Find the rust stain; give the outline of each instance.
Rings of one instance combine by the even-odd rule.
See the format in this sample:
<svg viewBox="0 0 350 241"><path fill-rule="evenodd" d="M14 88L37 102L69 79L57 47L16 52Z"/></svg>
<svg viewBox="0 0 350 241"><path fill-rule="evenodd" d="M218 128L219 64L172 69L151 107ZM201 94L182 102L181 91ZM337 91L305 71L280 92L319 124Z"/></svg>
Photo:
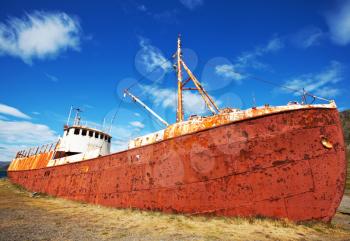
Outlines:
<svg viewBox="0 0 350 241"><path fill-rule="evenodd" d="M85 173L89 171L89 166L82 166L81 168L81 172Z"/></svg>
<svg viewBox="0 0 350 241"><path fill-rule="evenodd" d="M297 221L310 220L330 221L340 203L344 190L346 171L346 162L343 136L338 113L336 109L305 108L289 112L280 112L260 118L253 118L231 123L227 116L208 117L204 124L186 126L173 125L164 136L159 132L157 138L162 141L121 152L68 165L62 165L33 170L29 158L25 159L25 164L15 160L11 165L8 175L11 181L23 186L31 191L44 192L51 195L113 207L126 208L130 207L148 210L158 210L166 212L194 213L247 217L260 215L277 218L286 218ZM211 125L228 122L228 124L187 135L170 138L188 131L196 131ZM320 136L326 136L336 148L326 149L320 142ZM268 112L272 106L263 111L257 109L247 112L245 118ZM28 170L18 172L19 166Z"/></svg>
<svg viewBox="0 0 350 241"><path fill-rule="evenodd" d="M45 153L41 153L33 155L26 157L19 157L13 160L10 165L8 169L10 171L26 170L30 170L47 167L48 162L52 159L53 156L55 151L53 150Z"/></svg>
<svg viewBox="0 0 350 241"><path fill-rule="evenodd" d="M175 137L181 136L186 134L193 133L211 128L216 127L227 124L247 120L278 113L301 109L307 109L328 108L333 109L337 107L333 101L329 104L309 105L301 105L297 104L282 106L272 107L268 105L265 105L262 107L257 108L257 107L246 110L242 110L227 108L220 110L220 114L205 117L197 116L192 116L186 121L175 123L169 126L165 129L160 131L136 138L129 142L129 148L133 148L155 143L159 141L169 139Z"/></svg>

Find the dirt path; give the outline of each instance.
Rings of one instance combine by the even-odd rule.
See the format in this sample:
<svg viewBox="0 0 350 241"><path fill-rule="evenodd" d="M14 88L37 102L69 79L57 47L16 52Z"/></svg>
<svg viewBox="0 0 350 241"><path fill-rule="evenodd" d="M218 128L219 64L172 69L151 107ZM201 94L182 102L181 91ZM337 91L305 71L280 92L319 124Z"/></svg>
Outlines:
<svg viewBox="0 0 350 241"><path fill-rule="evenodd" d="M221 218L197 217L191 217L180 215L171 215L154 212L144 212L133 210L122 210L102 207L69 201L61 199L42 196L31 197L29 193L11 184L5 179L0 179L0 240L133 240L350 240L350 230L346 230L339 225L313 224L297 225L287 221L280 221L261 219ZM343 214L345 218L341 217L345 224L350 222L350 216Z"/></svg>

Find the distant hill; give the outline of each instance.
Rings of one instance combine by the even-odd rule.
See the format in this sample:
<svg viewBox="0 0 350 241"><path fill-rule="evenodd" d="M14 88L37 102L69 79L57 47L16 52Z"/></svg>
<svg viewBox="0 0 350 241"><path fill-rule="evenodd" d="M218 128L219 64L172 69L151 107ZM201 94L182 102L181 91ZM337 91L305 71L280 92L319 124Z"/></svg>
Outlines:
<svg viewBox="0 0 350 241"><path fill-rule="evenodd" d="M7 170L10 163L11 162L0 162L0 178L3 177L7 176Z"/></svg>
<svg viewBox="0 0 350 241"><path fill-rule="evenodd" d="M349 150L350 148L350 110L346 110L342 112L340 112L340 117L342 122L342 126L343 128L345 141L348 148Z"/></svg>

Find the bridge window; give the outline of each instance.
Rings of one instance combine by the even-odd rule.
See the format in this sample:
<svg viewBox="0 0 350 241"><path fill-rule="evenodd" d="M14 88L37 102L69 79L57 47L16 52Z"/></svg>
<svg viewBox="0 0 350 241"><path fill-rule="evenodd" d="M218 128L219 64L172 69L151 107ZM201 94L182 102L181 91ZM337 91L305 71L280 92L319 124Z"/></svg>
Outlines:
<svg viewBox="0 0 350 241"><path fill-rule="evenodd" d="M102 133L100 136L100 139L103 139L104 137L104 135Z"/></svg>
<svg viewBox="0 0 350 241"><path fill-rule="evenodd" d="M77 135L79 135L80 131L80 129L76 128L74 130L74 134Z"/></svg>
<svg viewBox="0 0 350 241"><path fill-rule="evenodd" d="M112 142L111 141L111 137L108 137L108 143Z"/></svg>
<svg viewBox="0 0 350 241"><path fill-rule="evenodd" d="M104 139L107 140L108 138L106 134Z"/></svg>
<svg viewBox="0 0 350 241"><path fill-rule="evenodd" d="M87 132L87 130L83 129L82 132L82 136L86 136Z"/></svg>
<svg viewBox="0 0 350 241"><path fill-rule="evenodd" d="M89 133L89 137L93 137L93 131L90 130Z"/></svg>
<svg viewBox="0 0 350 241"><path fill-rule="evenodd" d="M99 138L99 133L97 132L95 132L95 138Z"/></svg>

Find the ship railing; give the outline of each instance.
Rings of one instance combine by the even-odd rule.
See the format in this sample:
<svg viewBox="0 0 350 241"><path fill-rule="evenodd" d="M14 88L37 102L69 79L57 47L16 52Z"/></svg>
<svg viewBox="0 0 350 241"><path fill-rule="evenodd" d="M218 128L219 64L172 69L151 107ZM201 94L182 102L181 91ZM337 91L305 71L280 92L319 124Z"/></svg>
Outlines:
<svg viewBox="0 0 350 241"><path fill-rule="evenodd" d="M47 153L55 149L58 143L58 141L54 142L38 146L25 149L17 152L16 157L17 158L21 158L33 156L38 154Z"/></svg>

